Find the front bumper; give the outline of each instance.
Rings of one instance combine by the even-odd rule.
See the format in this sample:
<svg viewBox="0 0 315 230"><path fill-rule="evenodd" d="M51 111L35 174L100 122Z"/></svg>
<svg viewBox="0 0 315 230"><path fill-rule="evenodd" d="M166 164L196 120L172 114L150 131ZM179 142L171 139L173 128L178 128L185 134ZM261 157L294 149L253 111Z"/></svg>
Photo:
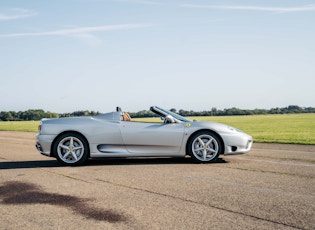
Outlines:
<svg viewBox="0 0 315 230"><path fill-rule="evenodd" d="M249 152L252 146L253 142L253 138L250 136L244 133L238 133L234 134L228 134L223 136L225 146L225 150L224 154L226 155L243 154Z"/></svg>
<svg viewBox="0 0 315 230"><path fill-rule="evenodd" d="M226 146L225 156L226 155L239 154L243 154L249 152L251 148L253 142L252 140L248 140L246 145L245 146L243 145L232 145Z"/></svg>

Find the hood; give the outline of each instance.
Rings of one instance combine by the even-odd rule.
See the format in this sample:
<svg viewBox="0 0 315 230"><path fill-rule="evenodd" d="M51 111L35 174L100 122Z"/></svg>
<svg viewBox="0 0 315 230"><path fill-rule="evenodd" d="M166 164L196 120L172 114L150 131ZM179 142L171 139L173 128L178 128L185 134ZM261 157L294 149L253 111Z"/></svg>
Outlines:
<svg viewBox="0 0 315 230"><path fill-rule="evenodd" d="M195 127L202 128L207 128L217 132L225 132L223 133L230 132L239 132L244 133L244 132L236 128L222 123L207 121L208 122L202 121L194 121L191 125Z"/></svg>

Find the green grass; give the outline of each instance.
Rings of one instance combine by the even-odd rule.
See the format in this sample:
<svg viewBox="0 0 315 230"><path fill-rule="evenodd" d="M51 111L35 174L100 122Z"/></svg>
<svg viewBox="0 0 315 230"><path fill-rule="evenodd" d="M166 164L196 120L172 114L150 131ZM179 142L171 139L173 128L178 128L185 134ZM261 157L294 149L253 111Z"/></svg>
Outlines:
<svg viewBox="0 0 315 230"><path fill-rule="evenodd" d="M0 131L20 131L33 132L37 132L39 123L39 121L12 121L14 122L9 121L3 122L1 120L0 125Z"/></svg>
<svg viewBox="0 0 315 230"><path fill-rule="evenodd" d="M315 114L291 114L289 115L267 115L245 116L229 116L207 117L190 117L190 119L200 121L212 121L224 123L240 129L253 136L255 142L280 143L309 144L315 144ZM21 131L36 132L38 127L39 121L22 121L20 122L0 122L0 131ZM161 122L160 118L141 118L137 119L131 119L134 121L157 122Z"/></svg>
<svg viewBox="0 0 315 230"><path fill-rule="evenodd" d="M315 144L315 114L286 114L282 115L264 115L242 116L222 116L192 117L188 118L192 120L203 121L212 121L227 124L242 130L247 133L253 136L255 142L278 143L307 144ZM159 122L160 120L156 118L148 118L144 119L132 119L135 120L142 120L155 122Z"/></svg>

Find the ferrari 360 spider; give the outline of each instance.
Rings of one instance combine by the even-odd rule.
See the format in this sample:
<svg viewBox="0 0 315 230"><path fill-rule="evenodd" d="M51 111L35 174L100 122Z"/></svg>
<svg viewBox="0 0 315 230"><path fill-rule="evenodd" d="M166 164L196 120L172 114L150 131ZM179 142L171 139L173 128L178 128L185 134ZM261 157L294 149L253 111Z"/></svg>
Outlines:
<svg viewBox="0 0 315 230"><path fill-rule="evenodd" d="M118 106L116 111L89 117L78 117L47 119L42 119L38 130L36 147L40 153L47 156L54 157L63 165L82 165L88 158L105 157L184 157L188 155L196 162L212 162L216 161L220 154L240 154L248 152L251 148L253 141L252 137L237 129L227 125L213 122L204 122L192 121L180 115L153 105L150 110L161 118L163 122L158 123L142 122L132 121L128 113L123 113Z"/></svg>

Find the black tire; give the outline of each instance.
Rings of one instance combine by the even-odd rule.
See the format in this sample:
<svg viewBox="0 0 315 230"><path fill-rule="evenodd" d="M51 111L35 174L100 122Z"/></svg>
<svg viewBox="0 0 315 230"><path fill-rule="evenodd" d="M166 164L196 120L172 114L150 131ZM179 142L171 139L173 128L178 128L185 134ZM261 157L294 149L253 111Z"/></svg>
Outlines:
<svg viewBox="0 0 315 230"><path fill-rule="evenodd" d="M196 133L189 139L188 146L188 154L192 157L193 161L197 162L198 163L202 163L215 162L223 151L223 145L221 140L217 134L209 131L203 131Z"/></svg>
<svg viewBox="0 0 315 230"><path fill-rule="evenodd" d="M64 165L73 166L81 165L85 163L88 157L89 151L89 149L87 141L80 135L76 133L70 132L71 133L67 133L63 134L57 138L55 142L53 147L54 155L60 164Z"/></svg>

